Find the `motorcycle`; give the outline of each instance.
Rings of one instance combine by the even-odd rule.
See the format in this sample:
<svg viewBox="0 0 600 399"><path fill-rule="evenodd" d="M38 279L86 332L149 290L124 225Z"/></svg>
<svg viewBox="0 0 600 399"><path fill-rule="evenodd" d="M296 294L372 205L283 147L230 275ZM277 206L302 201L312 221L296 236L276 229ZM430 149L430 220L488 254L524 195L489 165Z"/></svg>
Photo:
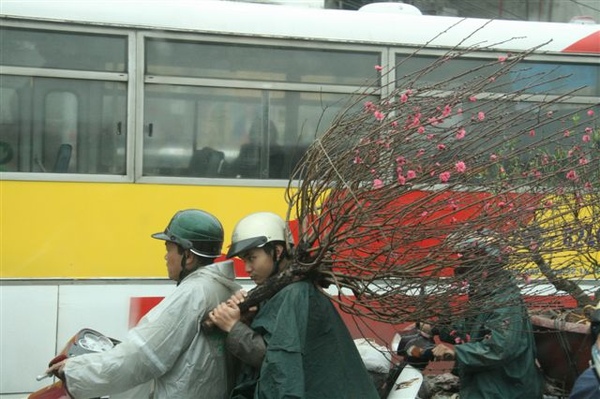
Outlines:
<svg viewBox="0 0 600 399"><path fill-rule="evenodd" d="M63 349L49 363L49 367L67 358L84 354L102 352L109 350L121 342L106 336L94 330L85 328L79 331L69 340ZM27 399L70 399L63 381L59 380L29 395ZM35 379L40 381L46 378L53 378L54 374L42 374Z"/></svg>
<svg viewBox="0 0 600 399"><path fill-rule="evenodd" d="M424 379L422 371L433 358L431 350L435 345L434 341L415 328L396 334L390 345L389 350L379 346L370 340L354 340L365 363L373 377L381 398L386 399L414 399L419 397L419 392L424 386ZM49 362L49 367L67 358L84 354L103 352L111 349L121 342L106 336L97 331L85 328L76 333L66 344L62 350ZM59 380L29 395L26 399L70 399L63 380ZM136 397L125 394L111 395L110 399ZM44 374L37 377L38 381L55 376L52 374ZM393 355L399 355L402 360L396 361ZM101 399L110 397L104 395Z"/></svg>
<svg viewBox="0 0 600 399"><path fill-rule="evenodd" d="M428 359L422 357L427 350L431 353L430 345L422 339L418 332L412 330L395 334L388 349L369 339L356 339L355 343L366 367L369 372L378 391L380 398L385 399L414 399L419 397L419 392L422 388L424 380L421 370L428 364Z"/></svg>
<svg viewBox="0 0 600 399"><path fill-rule="evenodd" d="M395 334L388 349L378 345L374 341L367 339L358 339L354 341L365 364L372 377L382 399L415 399L421 397L428 397L428 388L422 372L434 358L432 350L436 345L433 335L425 332L416 325L415 327Z"/></svg>

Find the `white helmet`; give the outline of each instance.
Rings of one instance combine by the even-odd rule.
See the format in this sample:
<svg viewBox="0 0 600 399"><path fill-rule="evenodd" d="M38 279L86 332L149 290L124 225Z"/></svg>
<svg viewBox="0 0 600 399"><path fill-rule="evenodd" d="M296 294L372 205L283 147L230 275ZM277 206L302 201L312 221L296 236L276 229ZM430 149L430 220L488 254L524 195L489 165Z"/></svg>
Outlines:
<svg viewBox="0 0 600 399"><path fill-rule="evenodd" d="M232 236L231 245L226 256L230 258L248 250L261 247L270 242L281 242L293 244L293 240L286 222L279 216L270 212L257 212L249 215L240 220L235 227Z"/></svg>

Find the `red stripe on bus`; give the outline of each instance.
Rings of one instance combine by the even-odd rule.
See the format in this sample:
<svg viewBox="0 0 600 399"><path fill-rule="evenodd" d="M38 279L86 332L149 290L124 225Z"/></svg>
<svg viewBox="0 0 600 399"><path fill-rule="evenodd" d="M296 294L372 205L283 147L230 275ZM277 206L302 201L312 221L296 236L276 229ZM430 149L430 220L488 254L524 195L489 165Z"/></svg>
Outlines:
<svg viewBox="0 0 600 399"><path fill-rule="evenodd" d="M596 31L590 35L574 43L563 50L563 52L590 53L600 53L600 31Z"/></svg>

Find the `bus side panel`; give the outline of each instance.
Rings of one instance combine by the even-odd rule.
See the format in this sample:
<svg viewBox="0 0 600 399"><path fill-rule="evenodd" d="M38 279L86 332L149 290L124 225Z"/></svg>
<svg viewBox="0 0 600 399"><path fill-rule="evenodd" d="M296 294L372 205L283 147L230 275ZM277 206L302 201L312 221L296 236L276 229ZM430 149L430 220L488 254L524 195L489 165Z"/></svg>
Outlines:
<svg viewBox="0 0 600 399"><path fill-rule="evenodd" d="M285 217L287 209L282 188L267 188L239 187L90 183L33 182L1 181L2 205L1 209L2 231L1 278L34 278L159 277L166 277L163 242L149 238L151 234L163 230L175 212L181 209L198 208L211 212L222 221L225 231L225 243L222 252L226 252L235 223L248 213L260 211L273 211Z"/></svg>

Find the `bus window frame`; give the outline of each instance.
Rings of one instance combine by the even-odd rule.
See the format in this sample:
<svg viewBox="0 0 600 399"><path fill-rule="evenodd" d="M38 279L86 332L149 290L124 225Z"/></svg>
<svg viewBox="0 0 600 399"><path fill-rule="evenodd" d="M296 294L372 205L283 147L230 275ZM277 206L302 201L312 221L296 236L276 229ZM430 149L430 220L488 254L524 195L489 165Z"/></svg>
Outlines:
<svg viewBox="0 0 600 399"><path fill-rule="evenodd" d="M144 104L145 86L152 84L171 84L195 86L244 88L304 92L324 92L351 95L370 87L366 86L331 85L312 83L295 83L145 75L145 41L149 38L171 39L181 41L220 43L236 43L261 46L289 47L296 49L313 49L339 51L379 53L383 69L380 75L380 85L372 94L387 96L394 88L394 73L390 69L394 67L396 56L415 54L434 57L446 54L452 49L444 47L427 48L389 43L374 43L328 40L300 39L296 37L254 37L237 34L177 31L156 31L151 27L125 27L105 26L101 27L88 23L28 21L12 18L2 18L3 26L27 29L53 30L69 33L85 33L103 35L114 35L127 38L127 64L126 73L116 72L96 72L76 70L3 66L2 72L7 75L113 81L127 83L127 113L126 170L124 175L35 173L25 172L2 172L2 180L47 181L104 182L233 186L264 187L286 187L288 179L244 179L160 176L142 176L143 131L144 113L143 107L136 107L135 104ZM598 64L598 54L578 54L554 52L528 55L527 61L553 62L559 60L560 64L573 62L594 65ZM472 50L460 57L494 59L507 54L507 50L489 49L487 50ZM587 104L600 104L600 96L575 96L563 100L568 103ZM525 101L538 101L549 96L542 95L528 95Z"/></svg>

